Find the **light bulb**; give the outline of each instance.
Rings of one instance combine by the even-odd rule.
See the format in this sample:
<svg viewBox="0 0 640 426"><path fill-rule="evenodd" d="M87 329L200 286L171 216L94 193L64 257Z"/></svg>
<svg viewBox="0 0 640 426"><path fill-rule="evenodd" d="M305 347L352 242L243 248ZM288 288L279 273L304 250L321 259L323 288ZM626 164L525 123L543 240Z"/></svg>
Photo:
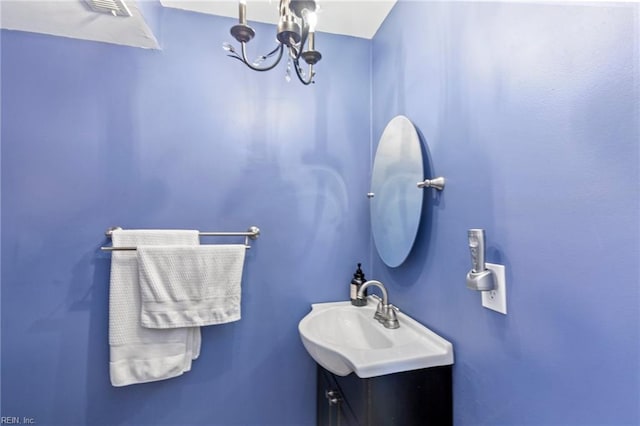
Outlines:
<svg viewBox="0 0 640 426"><path fill-rule="evenodd" d="M239 0L239 24L242 25L246 25L247 23L246 12L247 14L247 4L246 0Z"/></svg>
<svg viewBox="0 0 640 426"><path fill-rule="evenodd" d="M311 12L307 11L306 15L306 19L309 26L309 32L315 32L316 27L317 23L317 15L315 12Z"/></svg>

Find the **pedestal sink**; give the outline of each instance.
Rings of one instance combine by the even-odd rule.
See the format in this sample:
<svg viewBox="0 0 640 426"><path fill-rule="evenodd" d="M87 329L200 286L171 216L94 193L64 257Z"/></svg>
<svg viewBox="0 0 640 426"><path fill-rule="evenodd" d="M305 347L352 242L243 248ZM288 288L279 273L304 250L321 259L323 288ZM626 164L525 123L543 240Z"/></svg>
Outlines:
<svg viewBox="0 0 640 426"><path fill-rule="evenodd" d="M403 313L398 313L399 329L386 329L377 321L373 319L377 301L370 297L366 306L362 307L353 306L349 301L312 304L312 310L300 321L298 329L303 343L310 356L320 365L336 375L345 376L353 372L362 379L411 370L454 364L454 360L452 344L424 326Z"/></svg>

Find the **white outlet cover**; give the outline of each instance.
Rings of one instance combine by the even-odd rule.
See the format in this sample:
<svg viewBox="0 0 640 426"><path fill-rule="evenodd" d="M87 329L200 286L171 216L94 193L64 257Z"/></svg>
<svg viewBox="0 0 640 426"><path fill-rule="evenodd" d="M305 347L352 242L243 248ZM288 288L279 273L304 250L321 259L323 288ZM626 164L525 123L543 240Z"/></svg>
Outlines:
<svg viewBox="0 0 640 426"><path fill-rule="evenodd" d="M482 305L487 308L506 315L507 313L507 307L506 298L507 292L506 287L505 266L496 264L486 263L486 268L492 270L496 278L496 289L489 291L485 291L481 292L482 296Z"/></svg>

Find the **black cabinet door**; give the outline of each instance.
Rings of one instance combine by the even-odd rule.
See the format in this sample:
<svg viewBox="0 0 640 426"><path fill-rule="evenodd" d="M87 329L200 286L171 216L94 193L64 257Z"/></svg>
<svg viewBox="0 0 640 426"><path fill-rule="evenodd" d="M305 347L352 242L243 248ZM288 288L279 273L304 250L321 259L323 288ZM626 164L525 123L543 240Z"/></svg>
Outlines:
<svg viewBox="0 0 640 426"><path fill-rule="evenodd" d="M335 425L346 426L449 426L453 424L453 416L451 366L444 366L398 373L365 379L360 378L353 373L345 377L335 376L318 365L317 425L323 426Z"/></svg>
<svg viewBox="0 0 640 426"><path fill-rule="evenodd" d="M337 382L334 375L318 366L317 373L317 426L358 426L365 423L358 420L355 415L349 400L345 399L344 394Z"/></svg>

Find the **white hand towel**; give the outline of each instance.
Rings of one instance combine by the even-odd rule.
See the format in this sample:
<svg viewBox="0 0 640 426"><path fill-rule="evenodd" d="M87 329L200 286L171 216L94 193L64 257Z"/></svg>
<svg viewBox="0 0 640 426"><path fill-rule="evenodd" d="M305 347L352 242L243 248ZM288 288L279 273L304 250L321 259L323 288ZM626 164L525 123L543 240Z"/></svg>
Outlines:
<svg viewBox="0 0 640 426"><path fill-rule="evenodd" d="M110 369L111 382L113 386L122 386L166 379L178 376L191 369L191 360L198 358L201 341L199 328L184 328L168 330L155 330L142 327L140 320L141 302L136 251L113 251L112 258L110 283L109 318ZM112 235L113 247L120 247L161 244L198 245L198 231L178 230L115 230Z"/></svg>
<svg viewBox="0 0 640 426"><path fill-rule="evenodd" d="M179 327L202 326L232 322L240 319L241 283L245 253L245 245L202 245L197 247L183 246L142 246L137 250L142 303L141 322L144 327L161 329Z"/></svg>

